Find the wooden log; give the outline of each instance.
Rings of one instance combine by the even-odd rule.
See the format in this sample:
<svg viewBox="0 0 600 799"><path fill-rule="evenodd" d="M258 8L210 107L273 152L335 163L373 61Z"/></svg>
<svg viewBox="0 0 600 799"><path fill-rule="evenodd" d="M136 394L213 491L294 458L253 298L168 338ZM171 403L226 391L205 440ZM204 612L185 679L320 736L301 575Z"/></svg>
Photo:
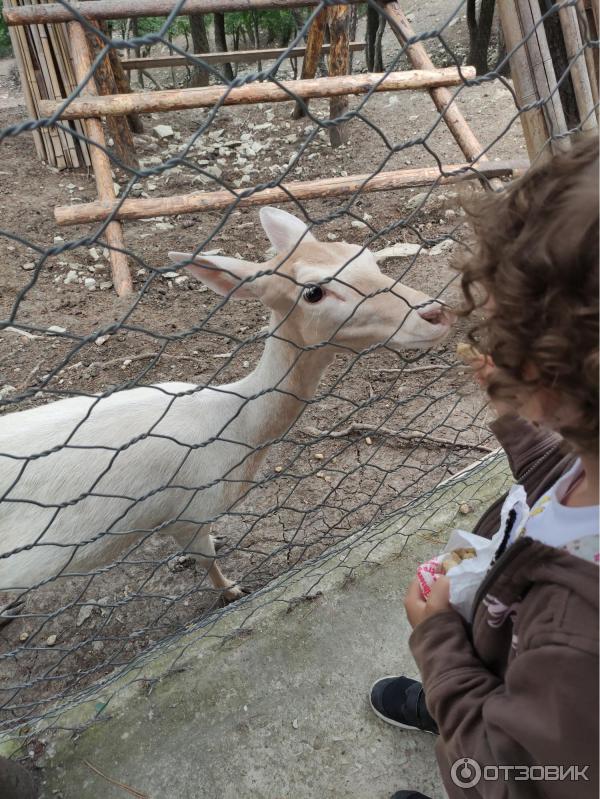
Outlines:
<svg viewBox="0 0 600 799"><path fill-rule="evenodd" d="M567 56L571 62L570 73L575 95L582 130L593 130L597 128L597 121L594 112L594 100L583 49L583 45L576 8L572 6L563 6L558 10Z"/></svg>
<svg viewBox="0 0 600 799"><path fill-rule="evenodd" d="M309 29L302 67L301 76L302 80L312 79L316 76L320 57L324 47L323 43L327 19L327 9L325 8L318 13L312 23ZM292 119L299 119L305 115L305 111L303 105L296 101L292 114ZM326 45L327 51L331 48L331 44Z"/></svg>
<svg viewBox="0 0 600 799"><path fill-rule="evenodd" d="M90 154L100 203L110 205L116 202L110 160L107 155L101 148L106 146L103 128L99 119L95 118L86 121L87 136L90 140ZM134 291L126 254L122 227L120 222L112 221L106 226L105 235L110 248L110 255L113 283L118 296L126 296ZM69 29L75 75L79 83L84 83L92 65L86 32L79 22L70 22ZM92 95L96 90L93 80L89 80L83 91Z"/></svg>
<svg viewBox="0 0 600 799"><path fill-rule="evenodd" d="M550 134L544 113L540 106L534 107L526 111L521 110L540 102L540 98L534 81L526 48L523 42L524 34L515 0L499 0L498 7L502 30L507 50L510 54L511 73L520 113L520 118L530 162L548 160L551 156L549 145Z"/></svg>
<svg viewBox="0 0 600 799"><path fill-rule="evenodd" d="M253 83L238 88L230 89L219 86L134 93L126 95L91 96L73 100L61 115L61 119L79 119L133 113L150 113L207 107L211 108L217 105L236 105L292 101L298 96L305 98L323 98L351 94L363 94L373 89L379 92L424 89L434 86L456 85L462 81L456 68L416 70L383 74L372 74L319 78L302 81L287 81L279 83ZM53 101L40 102L40 109L44 115L51 116L61 105ZM463 75L475 77L474 67L463 67Z"/></svg>
<svg viewBox="0 0 600 799"><path fill-rule="evenodd" d="M557 83L554 67L543 24L538 0L516 0L517 7L520 20L533 79L537 90L537 94L541 102L551 139L551 146L554 152L570 148L570 143L566 136L568 129Z"/></svg>
<svg viewBox="0 0 600 799"><path fill-rule="evenodd" d="M329 74L331 78L348 74L350 61L349 46L350 7L346 6L335 6L327 9L327 20L330 33L331 48L329 55ZM330 120L340 119L348 110L348 95L343 95L330 98ZM334 149L347 141L347 123L343 122L329 128L330 144Z"/></svg>
<svg viewBox="0 0 600 799"><path fill-rule="evenodd" d="M302 200L326 198L400 189L435 184L442 185L483 178L491 179L525 170L529 162L522 161L488 161L475 166L464 163L438 167L419 168L325 179L313 181L287 183L281 186L259 190L247 189L239 194L229 190L223 190L168 197L124 200L118 210L116 202L98 202L55 207L55 220L62 226L103 221L115 210L117 219L139 219L227 209L235 203L244 206L253 206Z"/></svg>
<svg viewBox="0 0 600 799"><path fill-rule="evenodd" d="M439 87L430 87L429 92L436 107L464 155L470 161L487 162L487 156L482 155L483 148L463 116L452 94L447 88ZM408 19L397 2L385 3L379 0L379 5L387 16L393 31L402 46L415 35ZM434 66L422 42L418 42L407 47L406 55L411 64L415 69L424 70L431 70ZM463 68L463 75L470 80L472 75Z"/></svg>
<svg viewBox="0 0 600 799"><path fill-rule="evenodd" d="M289 59L306 57L307 47L299 47L295 48L276 48L257 50L243 50L226 52L206 53L190 53L189 56L174 55L140 58L127 58L120 60L123 69L128 71L142 69L164 68L190 66L193 64L192 58L199 59L207 63L220 64L227 62L236 63L251 63L278 59L283 55ZM365 42L352 42L349 46L351 52L359 51L365 48ZM330 44L323 44L322 53L329 53Z"/></svg>
<svg viewBox="0 0 600 799"><path fill-rule="evenodd" d="M76 3L77 12L86 19L101 20L136 18L151 16L167 16L178 5L179 0L110 0L84 0ZM221 13L236 11L247 11L250 7L254 10L287 9L318 6L321 0L252 0L251 4L248 0L187 0L180 13L186 15ZM71 8L55 3L39 6L27 6L8 8L4 10L4 17L8 25L29 25L37 23L71 22L74 18ZM362 0L329 0L333 4L352 4L362 2Z"/></svg>
<svg viewBox="0 0 600 799"><path fill-rule="evenodd" d="M107 118L107 127L113 142L112 148L120 161L125 165L135 169L139 169L139 163L136 154L130 127L126 116L120 117L112 116ZM100 96L115 95L118 91L116 81L113 73L109 56L107 53L94 70L94 76L97 92ZM86 35L92 61L94 62L104 48L104 43L99 36L87 29ZM98 28L96 24L92 23L93 27Z"/></svg>

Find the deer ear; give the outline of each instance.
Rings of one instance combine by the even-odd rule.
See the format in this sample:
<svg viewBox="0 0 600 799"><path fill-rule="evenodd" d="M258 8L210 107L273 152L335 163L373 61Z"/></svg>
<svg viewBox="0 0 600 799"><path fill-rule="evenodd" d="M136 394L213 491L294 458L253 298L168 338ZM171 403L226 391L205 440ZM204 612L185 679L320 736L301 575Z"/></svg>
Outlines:
<svg viewBox="0 0 600 799"><path fill-rule="evenodd" d="M224 256L204 256L200 254L195 257L192 253L170 252L167 254L171 260L179 264L184 264L188 271L217 294L235 299L255 299L255 281L250 280L259 270L258 264Z"/></svg>
<svg viewBox="0 0 600 799"><path fill-rule="evenodd" d="M315 241L314 236L309 232L306 224L288 212L269 206L260 209L260 220L264 230L277 253L288 251L293 248L300 241Z"/></svg>

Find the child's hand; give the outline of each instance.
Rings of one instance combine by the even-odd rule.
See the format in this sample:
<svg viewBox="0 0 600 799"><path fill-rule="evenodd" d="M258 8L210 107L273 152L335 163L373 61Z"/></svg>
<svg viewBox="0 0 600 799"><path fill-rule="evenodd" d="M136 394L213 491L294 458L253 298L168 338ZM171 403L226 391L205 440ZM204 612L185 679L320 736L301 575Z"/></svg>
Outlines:
<svg viewBox="0 0 600 799"><path fill-rule="evenodd" d="M433 585L427 600L423 599L419 582L416 577L409 587L404 602L405 608L408 620L413 628L434 614L443 612L451 609L449 598L450 583L448 577L440 575Z"/></svg>

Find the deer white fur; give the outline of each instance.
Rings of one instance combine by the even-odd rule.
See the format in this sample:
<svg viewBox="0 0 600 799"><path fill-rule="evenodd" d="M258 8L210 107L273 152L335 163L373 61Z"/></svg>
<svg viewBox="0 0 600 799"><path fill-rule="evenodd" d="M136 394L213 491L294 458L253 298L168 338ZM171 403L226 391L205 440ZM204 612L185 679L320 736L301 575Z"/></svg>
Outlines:
<svg viewBox="0 0 600 799"><path fill-rule="evenodd" d="M237 383L202 389L191 383L171 382L117 392L105 398L76 397L0 417L0 590L27 589L63 575L85 572L112 563L153 531L173 535L180 549L193 555L207 571L210 581L229 601L240 597L241 588L223 575L216 556L209 521L232 508L254 482L270 442L283 436L315 393L321 376L336 352L357 352L383 344L392 349L431 347L443 339L449 328L449 318L440 304L382 274L371 252L346 243L319 243L298 218L275 208L263 208L259 217L277 255L262 265L227 257L197 256L169 253L174 260L187 263L190 272L214 291L231 299L256 298L270 309L270 334L256 369Z"/></svg>

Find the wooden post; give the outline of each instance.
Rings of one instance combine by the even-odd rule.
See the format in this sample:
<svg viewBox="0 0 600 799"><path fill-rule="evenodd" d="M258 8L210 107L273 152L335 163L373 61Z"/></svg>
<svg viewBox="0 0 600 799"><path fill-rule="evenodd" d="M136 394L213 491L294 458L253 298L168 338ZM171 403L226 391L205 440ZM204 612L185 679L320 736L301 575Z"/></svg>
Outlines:
<svg viewBox="0 0 600 799"><path fill-rule="evenodd" d="M332 178L311 181L286 183L276 187L264 189L245 189L241 197L231 190L207 191L178 196L126 199L117 210L115 201L110 205L101 201L89 203L55 207L55 219L60 226L104 221L111 211L116 212L116 219L139 219L228 209L234 204L245 207L312 199L329 198L382 191L387 191L434 184L442 185L483 178L491 179L527 170L528 161L515 161L488 161L475 165L467 163L392 171Z"/></svg>
<svg viewBox="0 0 600 799"><path fill-rule="evenodd" d="M532 163L536 160L546 160L550 158L551 152L549 146L549 130L543 110L539 106L525 112L521 110L529 105L539 102L540 98L532 74L526 48L523 42L524 34L515 0L499 0L498 7L502 29L507 51L512 54L510 58L511 74L517 99L519 104L520 117L528 153Z"/></svg>
<svg viewBox="0 0 600 799"><path fill-rule="evenodd" d="M90 140L90 154L100 203L110 207L116 202L110 160L101 147L106 147L105 137L100 119L94 118L86 121L87 136ZM125 296L134 292L126 254L120 251L125 249L122 225L117 221L111 221L106 228L106 240L109 245L113 283L118 296ZM86 33L79 22L70 22L69 30L76 81L83 84L92 64ZM96 90L92 79L83 90L90 95L94 95Z"/></svg>
<svg viewBox="0 0 600 799"><path fill-rule="evenodd" d="M305 52L302 65L301 79L310 79L315 77L317 73L318 64L323 45L325 29L327 20L327 9L325 8L317 14L310 27L308 33ZM291 114L293 119L298 119L305 115L303 106L297 101Z"/></svg>
<svg viewBox="0 0 600 799"><path fill-rule="evenodd" d="M330 34L331 47L329 55L329 77L348 75L350 59L349 48L350 8L346 6L330 6L328 10L328 23ZM334 120L343 116L348 108L348 95L330 98L330 120ZM338 147L347 140L347 123L344 122L329 128L330 143L332 147Z"/></svg>
<svg viewBox="0 0 600 799"><path fill-rule="evenodd" d="M552 140L551 145L554 152L570 148L570 143L566 136L568 129L558 88L556 76L551 55L546 36L538 0L517 0L517 6L532 74L539 98L542 102L542 106Z"/></svg>
<svg viewBox="0 0 600 799"><path fill-rule="evenodd" d="M110 136L114 143L112 148L119 159L126 165L136 169L140 167L136 154L130 128L126 117L107 117L107 126ZM94 79L98 94L103 95L113 95L117 93L118 89L108 53L98 64L94 72ZM104 43L101 38L88 30L86 36L92 61L95 60L104 47ZM92 23L93 27L101 27Z"/></svg>

